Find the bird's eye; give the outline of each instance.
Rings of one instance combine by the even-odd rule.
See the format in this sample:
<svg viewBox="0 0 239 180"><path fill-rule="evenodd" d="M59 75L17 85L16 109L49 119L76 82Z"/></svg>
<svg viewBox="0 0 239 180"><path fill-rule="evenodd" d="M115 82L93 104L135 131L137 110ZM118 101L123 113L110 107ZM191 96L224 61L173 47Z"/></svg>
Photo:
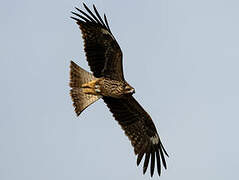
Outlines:
<svg viewBox="0 0 239 180"><path fill-rule="evenodd" d="M128 86L126 86L125 89L125 90L129 91L127 90L131 90L132 89Z"/></svg>

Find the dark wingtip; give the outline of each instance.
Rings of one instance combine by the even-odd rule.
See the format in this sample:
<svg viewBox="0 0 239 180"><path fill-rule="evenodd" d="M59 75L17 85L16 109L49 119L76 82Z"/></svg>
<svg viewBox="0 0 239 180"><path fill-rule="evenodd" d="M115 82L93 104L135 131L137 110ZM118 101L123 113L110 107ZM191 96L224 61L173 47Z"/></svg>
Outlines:
<svg viewBox="0 0 239 180"><path fill-rule="evenodd" d="M77 10L79 11L81 10L77 7L73 7Z"/></svg>
<svg viewBox="0 0 239 180"><path fill-rule="evenodd" d="M72 11L71 12L71 13L77 16L78 16L78 14Z"/></svg>
<svg viewBox="0 0 239 180"><path fill-rule="evenodd" d="M107 19L106 15L104 13L104 19L107 27L110 32L111 32Z"/></svg>
<svg viewBox="0 0 239 180"><path fill-rule="evenodd" d="M85 8L88 8L84 2L82 3Z"/></svg>
<svg viewBox="0 0 239 180"><path fill-rule="evenodd" d="M164 149L161 143L159 146L159 149L161 157L162 162L165 169L167 169L167 166L166 161L164 155L164 153L167 155L168 157L167 153L165 153L166 151Z"/></svg>
<svg viewBox="0 0 239 180"><path fill-rule="evenodd" d="M169 156L167 152L161 142L160 145L162 147L163 151L168 158Z"/></svg>
<svg viewBox="0 0 239 180"><path fill-rule="evenodd" d="M84 8L88 11L90 11L90 10L84 2L83 4Z"/></svg>
<svg viewBox="0 0 239 180"><path fill-rule="evenodd" d="M158 174L160 177L161 173L161 166L160 157L158 149L156 151L157 167Z"/></svg>
<svg viewBox="0 0 239 180"><path fill-rule="evenodd" d="M95 21L97 23L101 24L101 23L90 9L83 3L84 7L86 10L92 17Z"/></svg>
<svg viewBox="0 0 239 180"><path fill-rule="evenodd" d="M69 18L75 19L73 20L78 21L80 20L72 16Z"/></svg>
<svg viewBox="0 0 239 180"><path fill-rule="evenodd" d="M150 153L147 152L145 158L143 168L143 173L144 175L148 167L150 157Z"/></svg>
<svg viewBox="0 0 239 180"><path fill-rule="evenodd" d="M146 167L143 167L143 174L145 174L147 169Z"/></svg>
<svg viewBox="0 0 239 180"><path fill-rule="evenodd" d="M151 155L151 168L150 166L151 170L150 168L151 177L152 177L154 173L155 161L155 152L156 151L152 150Z"/></svg>
<svg viewBox="0 0 239 180"><path fill-rule="evenodd" d="M144 155L145 154L141 152L141 154L140 152L137 158L137 165L138 167L140 163Z"/></svg>
<svg viewBox="0 0 239 180"><path fill-rule="evenodd" d="M96 14L96 15L102 24L103 27L107 28L104 23L100 15L95 6L94 4L93 7L93 8Z"/></svg>

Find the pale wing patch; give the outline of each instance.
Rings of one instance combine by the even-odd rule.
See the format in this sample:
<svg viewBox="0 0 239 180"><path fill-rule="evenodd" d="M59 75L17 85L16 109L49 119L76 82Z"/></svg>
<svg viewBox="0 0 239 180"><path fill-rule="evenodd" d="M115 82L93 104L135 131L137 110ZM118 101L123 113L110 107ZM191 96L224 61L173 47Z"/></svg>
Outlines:
<svg viewBox="0 0 239 180"><path fill-rule="evenodd" d="M111 36L113 40L114 39L115 40L111 33L107 30L103 28L101 30L103 34L106 34Z"/></svg>
<svg viewBox="0 0 239 180"><path fill-rule="evenodd" d="M150 137L150 141L154 144L158 144L159 142L159 138L157 134L155 134L155 136Z"/></svg>

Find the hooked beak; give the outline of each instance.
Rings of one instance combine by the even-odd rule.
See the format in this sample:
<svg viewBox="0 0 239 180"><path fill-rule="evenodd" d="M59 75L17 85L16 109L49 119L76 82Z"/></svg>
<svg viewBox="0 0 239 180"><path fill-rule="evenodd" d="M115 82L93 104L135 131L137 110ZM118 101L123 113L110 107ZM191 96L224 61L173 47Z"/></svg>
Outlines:
<svg viewBox="0 0 239 180"><path fill-rule="evenodd" d="M135 93L135 89L132 89L128 92L134 94Z"/></svg>

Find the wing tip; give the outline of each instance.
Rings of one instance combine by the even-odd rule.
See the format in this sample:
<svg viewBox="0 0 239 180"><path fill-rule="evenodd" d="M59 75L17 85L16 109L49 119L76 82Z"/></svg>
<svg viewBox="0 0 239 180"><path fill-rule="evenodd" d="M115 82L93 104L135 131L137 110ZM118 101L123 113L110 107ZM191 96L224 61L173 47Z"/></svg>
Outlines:
<svg viewBox="0 0 239 180"><path fill-rule="evenodd" d="M145 151L145 150L138 153L137 161L137 165L138 167L141 162L144 155L145 156L143 168L143 174L145 174L148 168L149 162L150 161L150 175L152 178L154 174L155 164L156 162L157 166L158 175L161 176L162 169L162 165L166 171L167 167L167 164L164 155L168 155L165 150L165 148L164 150L161 144L161 146L157 145L156 146L151 144L150 150L149 151Z"/></svg>
<svg viewBox="0 0 239 180"><path fill-rule="evenodd" d="M108 23L105 13L104 16L104 22L100 15L95 5L93 3L93 6L94 14L87 5L84 2L82 3L85 9L88 13L88 14L77 7L74 8L82 14L79 14L73 11L71 11L72 15L73 13L74 15L79 17L81 19L74 18L76 17L70 17L73 19L77 21L78 22L88 22L100 25L103 29L104 28L110 32L110 34L112 34L108 24ZM83 20L85 21L82 21Z"/></svg>

